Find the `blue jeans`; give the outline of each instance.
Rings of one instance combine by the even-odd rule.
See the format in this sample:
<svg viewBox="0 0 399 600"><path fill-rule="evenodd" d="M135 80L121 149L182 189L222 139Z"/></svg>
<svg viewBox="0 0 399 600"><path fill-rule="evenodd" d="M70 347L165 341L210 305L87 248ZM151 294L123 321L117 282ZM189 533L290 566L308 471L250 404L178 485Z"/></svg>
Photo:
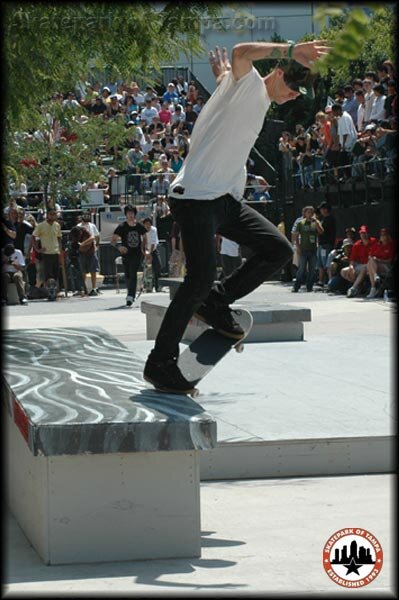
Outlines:
<svg viewBox="0 0 399 600"><path fill-rule="evenodd" d="M317 250L316 248L313 250L305 251L301 251L299 258L299 265L294 286L294 290L298 291L302 284L307 266L306 286L308 291L312 291L315 277L315 273L317 261Z"/></svg>
<svg viewBox="0 0 399 600"><path fill-rule="evenodd" d="M187 273L170 304L165 315L156 339L152 357L158 361L179 356L179 343L190 320L194 313L204 301L217 305L228 305L248 294L282 268L292 257L292 247L286 237L269 221L254 209L227 194L210 201L169 198L170 208L175 221L179 224L185 252ZM252 250L252 255L237 269L223 281L216 281L216 255L215 236L216 232Z"/></svg>

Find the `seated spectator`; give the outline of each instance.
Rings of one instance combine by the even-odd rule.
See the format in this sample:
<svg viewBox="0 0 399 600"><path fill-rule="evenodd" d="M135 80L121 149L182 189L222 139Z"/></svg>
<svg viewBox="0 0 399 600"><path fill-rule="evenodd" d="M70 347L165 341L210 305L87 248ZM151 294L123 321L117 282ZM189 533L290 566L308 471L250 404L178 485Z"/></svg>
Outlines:
<svg viewBox="0 0 399 600"><path fill-rule="evenodd" d="M182 131L185 126L185 122L186 116L180 104L178 104L175 109L175 111L173 115L172 116L171 122L174 133L176 134Z"/></svg>
<svg viewBox="0 0 399 600"><path fill-rule="evenodd" d="M163 103L164 102L168 102L168 103L172 102L172 103L176 102L177 103L179 99L179 96L176 90L176 89L175 85L171 82L167 85L167 90L162 96Z"/></svg>
<svg viewBox="0 0 399 600"><path fill-rule="evenodd" d="M165 198L168 194L169 188L169 182L165 177L164 173L159 173L156 178L152 183L151 189L153 196L159 197L160 196L165 196Z"/></svg>
<svg viewBox="0 0 399 600"><path fill-rule="evenodd" d="M110 101L107 105L107 112L110 117L114 117L122 112L121 106L119 102L118 97L114 94L110 96Z"/></svg>
<svg viewBox="0 0 399 600"><path fill-rule="evenodd" d="M9 282L15 283L20 303L24 305L28 304L25 291L25 284L23 274L25 267L25 260L22 252L18 249L16 249L12 243L8 243L2 250L2 305L7 304L7 291Z"/></svg>
<svg viewBox="0 0 399 600"><path fill-rule="evenodd" d="M366 225L362 225L359 230L360 238L353 246L352 248L349 266L342 269L340 275L352 285L347 292L347 297L350 298L357 296L360 292L360 287L367 276L367 265L369 257L376 240L376 238L370 236L368 228Z"/></svg>
<svg viewBox="0 0 399 600"><path fill-rule="evenodd" d="M130 92L134 99L134 101L139 107L144 105L146 102L146 100L144 96L140 91L139 87L136 82L131 82Z"/></svg>
<svg viewBox="0 0 399 600"><path fill-rule="evenodd" d="M197 102L193 104L193 110L198 114L200 113L203 108L205 104L205 101L203 97L198 95Z"/></svg>
<svg viewBox="0 0 399 600"><path fill-rule="evenodd" d="M350 284L347 280L342 277L341 271L349 266L352 247L353 247L353 242L349 237L343 240L341 247L335 251L327 270L328 274L328 279L327 288L329 292L336 293L346 293Z"/></svg>
<svg viewBox="0 0 399 600"><path fill-rule="evenodd" d="M96 115L101 115L106 113L107 107L101 96L97 96L94 101L94 104L91 105L86 108L88 109L91 114Z"/></svg>
<svg viewBox="0 0 399 600"><path fill-rule="evenodd" d="M80 108L80 103L76 100L75 95L73 92L68 92L66 99L62 103L64 108L74 109L79 108Z"/></svg>
<svg viewBox="0 0 399 600"><path fill-rule="evenodd" d="M184 161L183 160L179 154L178 149L174 147L171 151L171 155L170 166L172 170L174 173L178 173L182 166Z"/></svg>
<svg viewBox="0 0 399 600"><path fill-rule="evenodd" d="M190 133L192 132L195 122L198 117L198 115L193 109L193 105L190 101L186 103L185 112L185 118L184 125Z"/></svg>
<svg viewBox="0 0 399 600"><path fill-rule="evenodd" d="M152 123L148 125L148 130L150 134L156 134L161 137L164 133L165 129L164 130L164 125L161 121L159 117L160 116L154 116L152 120Z"/></svg>
<svg viewBox="0 0 399 600"><path fill-rule="evenodd" d="M158 117L159 115L158 110L154 107L152 105L151 100L147 100L145 103L145 107L142 109L141 114L141 118L144 119L147 125L151 125L153 121L154 116Z"/></svg>
<svg viewBox="0 0 399 600"><path fill-rule="evenodd" d="M162 124L165 125L171 123L172 115L172 111L170 110L170 106L168 102L163 102L162 105L161 109L159 112L159 118Z"/></svg>
<svg viewBox="0 0 399 600"><path fill-rule="evenodd" d="M382 228L380 231L380 239L374 244L369 257L367 265L367 273L369 277L371 285L371 289L367 297L369 299L375 298L378 294L381 281L379 276L386 274L390 271L396 252L395 244L386 228Z"/></svg>

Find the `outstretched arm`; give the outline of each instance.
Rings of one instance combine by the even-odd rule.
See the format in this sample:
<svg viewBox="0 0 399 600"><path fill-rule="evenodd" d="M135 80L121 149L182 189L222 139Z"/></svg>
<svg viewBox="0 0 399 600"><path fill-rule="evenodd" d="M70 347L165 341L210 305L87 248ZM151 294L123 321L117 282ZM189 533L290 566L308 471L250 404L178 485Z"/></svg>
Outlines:
<svg viewBox="0 0 399 600"><path fill-rule="evenodd" d="M234 77L237 80L241 78L252 69L252 62L261 59L293 59L307 68L311 67L315 61L321 58L330 52L332 48L325 45L325 42L321 40L314 40L314 41L295 44L283 43L255 42L238 44L233 48L232 57L232 69Z"/></svg>

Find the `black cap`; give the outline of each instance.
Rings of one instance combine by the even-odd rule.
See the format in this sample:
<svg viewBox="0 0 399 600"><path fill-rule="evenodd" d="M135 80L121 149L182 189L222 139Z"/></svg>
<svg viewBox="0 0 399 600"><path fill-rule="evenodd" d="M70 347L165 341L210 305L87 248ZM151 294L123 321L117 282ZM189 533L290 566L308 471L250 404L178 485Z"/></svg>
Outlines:
<svg viewBox="0 0 399 600"><path fill-rule="evenodd" d="M315 97L313 86L314 82L318 75L317 73L312 73L311 70L305 67L293 59L287 60L280 60L276 66L284 71L284 80L289 87L312 99Z"/></svg>

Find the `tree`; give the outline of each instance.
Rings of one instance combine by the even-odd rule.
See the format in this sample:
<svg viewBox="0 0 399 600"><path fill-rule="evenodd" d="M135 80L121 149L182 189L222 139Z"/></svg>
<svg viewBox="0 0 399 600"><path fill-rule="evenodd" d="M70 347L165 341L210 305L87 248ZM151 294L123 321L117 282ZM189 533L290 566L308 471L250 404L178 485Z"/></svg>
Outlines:
<svg viewBox="0 0 399 600"><path fill-rule="evenodd" d="M104 168L99 156L99 149L103 145L110 149L117 148L116 160L112 165L121 169L124 165L124 154L127 150L123 144L133 130L126 128L123 114L121 119L116 118L105 120L101 117L83 117L55 102L50 102L42 107L44 115L40 128L31 134L27 132L14 134L8 144L8 173L11 179L28 182L30 188L43 190L46 206L49 200L66 200L73 205L84 200L85 192L80 192L75 188L78 182L94 183L104 174Z"/></svg>
<svg viewBox="0 0 399 600"><path fill-rule="evenodd" d="M26 128L26 123L39 118L36 112L39 105L56 91L66 92L74 88L77 81L86 79L95 69L106 69L112 77L131 80L132 76L148 79L150 73L164 61L172 60L181 52L197 54L203 52L200 36L200 17L206 14L215 19L220 12L222 4L193 2L181 3L167 2L162 9L158 3L130 3L124 4L100 2L92 3L16 3L6 2L3 9L4 25L3 63L7 85L5 104L7 124L11 128Z"/></svg>

